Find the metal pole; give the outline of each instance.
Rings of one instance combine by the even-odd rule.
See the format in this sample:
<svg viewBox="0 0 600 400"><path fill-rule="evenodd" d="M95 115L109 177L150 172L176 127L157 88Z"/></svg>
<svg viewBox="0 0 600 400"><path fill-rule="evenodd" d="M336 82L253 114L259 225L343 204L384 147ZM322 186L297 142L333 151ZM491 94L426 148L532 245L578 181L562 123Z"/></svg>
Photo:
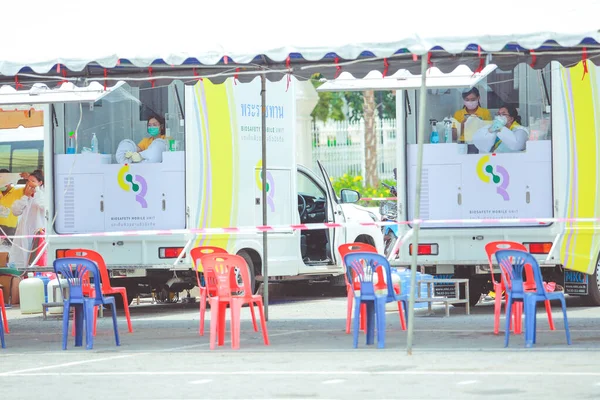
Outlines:
<svg viewBox="0 0 600 400"><path fill-rule="evenodd" d="M416 182L415 204L413 222L413 228L414 232L413 237L411 266L410 287L407 344L407 354L412 356L412 348L414 325L414 308L415 302L416 280L417 261L420 223L420 208L421 188L422 168L423 146L426 123L426 85L427 61L426 57L421 56L421 82L419 108L419 115L417 144L418 146L417 159Z"/></svg>
<svg viewBox="0 0 600 400"><path fill-rule="evenodd" d="M267 153L266 124L266 76L263 72L261 75L261 97L262 119L261 123L262 139L262 221L263 227L267 225ZM264 308L265 320L268 321L268 306L269 302L268 289L268 259L267 232L263 230L263 286Z"/></svg>

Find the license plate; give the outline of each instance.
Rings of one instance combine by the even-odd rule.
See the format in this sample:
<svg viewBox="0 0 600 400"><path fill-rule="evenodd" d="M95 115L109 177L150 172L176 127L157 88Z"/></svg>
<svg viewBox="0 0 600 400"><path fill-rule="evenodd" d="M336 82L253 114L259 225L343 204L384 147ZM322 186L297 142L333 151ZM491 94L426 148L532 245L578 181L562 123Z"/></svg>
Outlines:
<svg viewBox="0 0 600 400"><path fill-rule="evenodd" d="M584 273L576 271L568 270L564 270L564 289L566 294L579 295L588 295L588 275Z"/></svg>

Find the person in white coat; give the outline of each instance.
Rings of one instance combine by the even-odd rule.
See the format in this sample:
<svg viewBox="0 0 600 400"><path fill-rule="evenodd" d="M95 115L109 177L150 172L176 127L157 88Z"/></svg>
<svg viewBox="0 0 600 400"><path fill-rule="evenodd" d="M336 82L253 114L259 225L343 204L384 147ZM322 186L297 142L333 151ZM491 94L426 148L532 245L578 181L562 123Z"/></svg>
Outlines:
<svg viewBox="0 0 600 400"><path fill-rule="evenodd" d="M520 125L521 119L515 107L508 105L503 105L498 111L491 125L487 125L479 129L473 136L473 143L481 153L492 153L515 152L524 151L526 147L526 143L529 137L527 129Z"/></svg>
<svg viewBox="0 0 600 400"><path fill-rule="evenodd" d="M33 235L41 229L45 229L46 225L45 215L44 194L44 176L42 171L38 170L28 175L28 181L24 190L22 197L14 202L12 206L12 213L19 218L15 234L16 236ZM15 238L9 254L9 263L15 267L23 267L27 266L31 253L37 249L31 249L33 238Z"/></svg>

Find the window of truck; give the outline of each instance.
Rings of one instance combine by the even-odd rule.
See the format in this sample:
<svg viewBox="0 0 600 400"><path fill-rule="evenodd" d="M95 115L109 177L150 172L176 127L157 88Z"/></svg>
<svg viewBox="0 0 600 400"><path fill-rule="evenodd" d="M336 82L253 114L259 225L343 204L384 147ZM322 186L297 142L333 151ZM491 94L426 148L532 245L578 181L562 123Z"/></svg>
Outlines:
<svg viewBox="0 0 600 400"><path fill-rule="evenodd" d="M78 233L112 231L168 229L185 229L185 136L183 82L175 81L167 85L153 87L149 82L135 88L125 84L94 103L72 103L54 104L54 110L57 116L52 131L54 155L54 175L56 186L54 197L57 216L55 231L59 233Z"/></svg>
<svg viewBox="0 0 600 400"><path fill-rule="evenodd" d="M421 204L421 219L444 220L438 224L426 224L423 228L442 227L449 228L474 226L460 221L471 219L553 218L551 122L550 65L541 70L534 70L525 63L507 71L497 68L473 87L459 88L439 88L427 90L427 126L424 144ZM405 94L415 110L406 117L405 126L407 149L407 176L408 218L413 219L417 146L417 130L419 95L417 90L408 90ZM467 116L467 106L476 108L474 114ZM498 226L492 221L476 226ZM501 113L506 119L493 120ZM525 226L521 223L512 226Z"/></svg>

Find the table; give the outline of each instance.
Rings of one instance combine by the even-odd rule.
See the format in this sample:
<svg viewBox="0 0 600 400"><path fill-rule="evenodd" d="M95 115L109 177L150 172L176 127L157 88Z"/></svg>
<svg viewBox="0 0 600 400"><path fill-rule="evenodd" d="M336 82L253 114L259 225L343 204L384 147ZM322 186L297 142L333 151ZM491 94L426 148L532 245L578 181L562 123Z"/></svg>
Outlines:
<svg viewBox="0 0 600 400"><path fill-rule="evenodd" d="M445 303L445 311L446 317L449 317L449 304L465 303L466 314L470 315L469 290L469 279L438 279L417 279L417 293L420 297L421 282L427 285L427 298L418 297L415 299L415 303L420 302L428 302L428 311L432 312L432 302L441 302ZM440 283L453 283L455 286L455 294L458 298L438 297L433 297L433 285ZM459 288L461 283L465 283L465 299L460 299L460 292Z"/></svg>

